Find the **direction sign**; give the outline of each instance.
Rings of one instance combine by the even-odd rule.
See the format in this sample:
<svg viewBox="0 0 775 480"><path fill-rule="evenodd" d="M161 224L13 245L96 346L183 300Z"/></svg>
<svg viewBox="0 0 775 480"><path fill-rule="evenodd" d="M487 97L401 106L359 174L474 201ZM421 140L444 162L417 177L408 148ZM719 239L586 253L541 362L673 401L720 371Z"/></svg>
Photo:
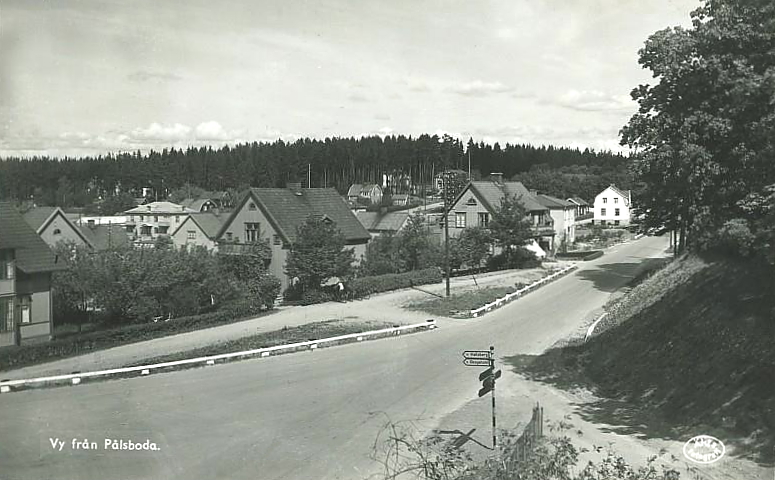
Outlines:
<svg viewBox="0 0 775 480"><path fill-rule="evenodd" d="M491 367L486 370L480 373L479 378L480 381L486 380L485 379L493 376L493 367ZM500 378L502 372L503 371L499 370L495 372L494 373L494 378L496 379Z"/></svg>
<svg viewBox="0 0 775 480"><path fill-rule="evenodd" d="M490 359L491 357L490 351L475 350L475 351L463 351L463 357L467 359Z"/></svg>
<svg viewBox="0 0 775 480"><path fill-rule="evenodd" d="M469 366L489 366L491 365L491 361L489 359L471 358L465 358L463 361L464 365Z"/></svg>

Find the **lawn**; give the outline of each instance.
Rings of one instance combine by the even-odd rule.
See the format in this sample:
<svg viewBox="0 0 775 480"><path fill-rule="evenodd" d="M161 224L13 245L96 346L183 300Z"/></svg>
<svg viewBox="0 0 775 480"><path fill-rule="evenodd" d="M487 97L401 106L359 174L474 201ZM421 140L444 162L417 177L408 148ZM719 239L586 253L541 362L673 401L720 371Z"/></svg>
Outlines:
<svg viewBox="0 0 775 480"><path fill-rule="evenodd" d="M470 316L470 310L475 309L515 291L523 285L517 287L512 286L504 287L488 287L451 295L449 298L437 298L407 305L405 308L426 312L435 315L450 317Z"/></svg>
<svg viewBox="0 0 775 480"><path fill-rule="evenodd" d="M285 327L279 330L261 333L207 346L143 360L142 364L150 364L229 353L251 350L314 340L393 327L394 325L382 322L350 322L338 319L333 319L292 327Z"/></svg>

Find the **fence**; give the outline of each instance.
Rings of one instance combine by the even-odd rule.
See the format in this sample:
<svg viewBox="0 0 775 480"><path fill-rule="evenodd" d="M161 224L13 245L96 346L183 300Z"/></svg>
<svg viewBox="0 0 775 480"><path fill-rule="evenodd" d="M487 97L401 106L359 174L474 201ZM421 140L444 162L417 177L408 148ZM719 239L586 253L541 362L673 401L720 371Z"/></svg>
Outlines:
<svg viewBox="0 0 775 480"><path fill-rule="evenodd" d="M532 450L543 436L543 409L537 402L532 413L531 419L525 428L522 433L510 447L505 459L504 460L507 465L507 471L513 472L517 470L519 464L527 459Z"/></svg>

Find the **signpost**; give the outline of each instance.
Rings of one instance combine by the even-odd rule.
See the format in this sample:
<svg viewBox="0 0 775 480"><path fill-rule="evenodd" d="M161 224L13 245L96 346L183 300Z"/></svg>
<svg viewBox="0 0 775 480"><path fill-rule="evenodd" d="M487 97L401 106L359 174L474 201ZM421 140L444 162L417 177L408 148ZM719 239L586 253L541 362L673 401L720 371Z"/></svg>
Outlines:
<svg viewBox="0 0 775 480"><path fill-rule="evenodd" d="M482 397L488 393L491 393L492 407L493 451L497 446L496 431L496 416L495 393L495 387L496 379L500 378L502 373L500 370L495 371L495 363L494 348L492 345L489 350L469 350L463 352L463 364L467 366L485 366L489 368L480 373L479 380L482 381L482 387L478 392L478 397Z"/></svg>

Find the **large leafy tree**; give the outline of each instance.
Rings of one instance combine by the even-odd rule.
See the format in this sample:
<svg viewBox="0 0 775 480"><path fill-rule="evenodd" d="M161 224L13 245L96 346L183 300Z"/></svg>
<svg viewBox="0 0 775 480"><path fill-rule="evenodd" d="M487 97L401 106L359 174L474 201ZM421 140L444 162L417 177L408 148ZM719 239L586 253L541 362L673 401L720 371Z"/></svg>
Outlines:
<svg viewBox="0 0 775 480"><path fill-rule="evenodd" d="M631 93L640 106L622 131L622 143L635 148L637 153L635 168L646 187L639 198L647 226L664 224L680 233L680 247L691 246L732 218L750 216L740 204L751 192L764 192L765 186L775 182L774 142L775 129L775 4L767 0L706 0L692 15L692 27L667 29L654 33L639 52L639 63L652 72L657 83L641 85Z"/></svg>
<svg viewBox="0 0 775 480"><path fill-rule="evenodd" d="M335 223L326 218L318 216L309 216L305 222L297 228L297 241L292 245L286 261L286 272L290 278L298 278L299 285L305 290L320 290L322 282L331 277L345 278L351 276L354 259L354 254L352 250L345 248L345 240Z"/></svg>
<svg viewBox="0 0 775 480"><path fill-rule="evenodd" d="M505 195L500 204L493 214L488 226L492 240L507 253L515 250L527 244L533 237L534 232L526 210L518 196Z"/></svg>
<svg viewBox="0 0 775 480"><path fill-rule="evenodd" d="M492 236L489 230L483 227L470 227L464 229L458 238L451 239L450 250L451 262L453 266L460 267L464 265L471 268L476 268L480 267L483 261L489 256L492 243Z"/></svg>
<svg viewBox="0 0 775 480"><path fill-rule="evenodd" d="M441 253L439 245L432 239L428 231L428 226L422 215L418 213L410 216L406 224L399 234L398 237L399 244L398 249L398 255L401 260L403 271L409 271L441 265Z"/></svg>

